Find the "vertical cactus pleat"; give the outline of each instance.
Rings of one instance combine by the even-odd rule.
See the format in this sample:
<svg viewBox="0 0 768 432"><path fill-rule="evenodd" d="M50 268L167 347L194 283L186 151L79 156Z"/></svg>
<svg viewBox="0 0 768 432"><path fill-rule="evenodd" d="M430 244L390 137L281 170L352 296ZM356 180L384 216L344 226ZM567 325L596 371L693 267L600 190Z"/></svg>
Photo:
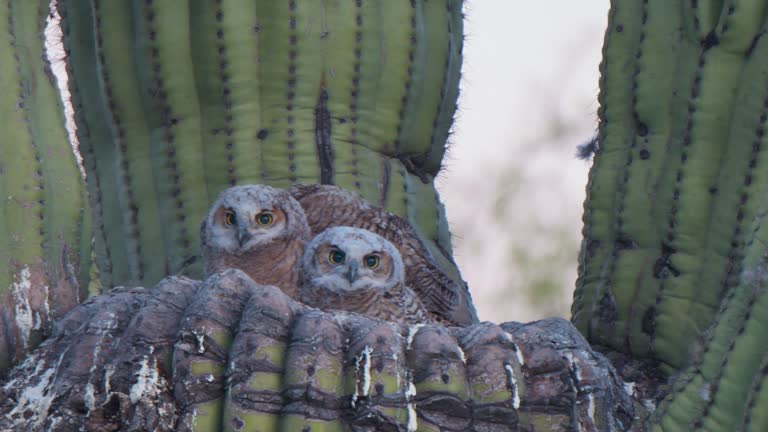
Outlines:
<svg viewBox="0 0 768 432"><path fill-rule="evenodd" d="M768 60L761 35L765 24L766 2L732 1L695 2L648 0L633 2L613 0L610 22L606 35L601 81L599 147L590 177L584 218L585 222L578 283L573 308L573 320L591 341L626 353L652 359L667 373L684 368L702 347L705 330L716 322L718 311L740 283L742 260L751 222L763 204L768 185L764 168L763 140L768 83L763 65Z"/></svg>
<svg viewBox="0 0 768 432"><path fill-rule="evenodd" d="M449 273L461 278L450 256L450 241L443 217L434 223L443 210L434 188L456 106L462 42L461 0L383 2L364 0L346 2L227 0L212 2L157 0L118 3L92 0L89 8L74 0L60 0L59 9L63 18L72 96L79 111L76 119L96 222L97 255L104 285L154 283L165 275L181 271L197 277L200 269L194 262L199 234L197 228L207 205L223 189L233 184L262 183L284 188L297 183L328 183L354 190L368 200L409 218Z"/></svg>
<svg viewBox="0 0 768 432"><path fill-rule="evenodd" d="M44 49L44 31L49 11L49 1L7 1L0 4L0 115L6 125L0 138L0 308L0 375L50 332L51 322L79 303L87 294L91 255L90 213L86 205L85 187L64 126L63 107Z"/></svg>

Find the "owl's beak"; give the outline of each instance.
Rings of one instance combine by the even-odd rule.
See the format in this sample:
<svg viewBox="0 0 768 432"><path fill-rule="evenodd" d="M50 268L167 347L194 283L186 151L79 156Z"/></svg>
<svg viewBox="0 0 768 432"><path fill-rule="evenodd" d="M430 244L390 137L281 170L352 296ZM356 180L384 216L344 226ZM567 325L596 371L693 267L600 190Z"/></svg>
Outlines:
<svg viewBox="0 0 768 432"><path fill-rule="evenodd" d="M237 238L239 243L241 247L251 239L253 235L249 232L247 228L242 225L238 225L237 232Z"/></svg>
<svg viewBox="0 0 768 432"><path fill-rule="evenodd" d="M350 284L354 282L357 279L358 275L358 266L357 262L350 262L349 265L348 270L346 274L346 277Z"/></svg>

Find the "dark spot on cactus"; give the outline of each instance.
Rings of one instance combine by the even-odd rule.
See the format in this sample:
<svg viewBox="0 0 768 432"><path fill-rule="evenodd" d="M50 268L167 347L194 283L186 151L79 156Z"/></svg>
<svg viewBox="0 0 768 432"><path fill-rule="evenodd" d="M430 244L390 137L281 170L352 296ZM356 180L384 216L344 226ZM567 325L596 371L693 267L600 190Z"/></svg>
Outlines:
<svg viewBox="0 0 768 432"><path fill-rule="evenodd" d="M637 126L637 132L639 136L645 137L648 133L648 128L646 124L642 122L639 122Z"/></svg>
<svg viewBox="0 0 768 432"><path fill-rule="evenodd" d="M450 376L447 374L442 374L441 377L441 379L444 384L448 384L450 381Z"/></svg>
<svg viewBox="0 0 768 432"><path fill-rule="evenodd" d="M747 58L751 57L751 55L759 40L765 33L764 31L760 31L753 39L749 47L746 52L746 56Z"/></svg>
<svg viewBox="0 0 768 432"><path fill-rule="evenodd" d="M637 243L629 236L625 233L620 233L617 237L615 244L616 249L620 250L633 249L637 248Z"/></svg>
<svg viewBox="0 0 768 432"><path fill-rule="evenodd" d="M306 371L308 376L313 376L315 373L315 369L314 365L309 365Z"/></svg>
<svg viewBox="0 0 768 432"><path fill-rule="evenodd" d="M747 175L746 177L745 175L744 184L745 186L749 186L750 185L752 181L752 177L751 175Z"/></svg>
<svg viewBox="0 0 768 432"><path fill-rule="evenodd" d="M244 426L244 422L239 417L235 416L233 416L232 420L232 424L235 429L238 430L240 429Z"/></svg>
<svg viewBox="0 0 768 432"><path fill-rule="evenodd" d="M649 159L650 155L650 152L646 149L642 149L639 154L641 159L644 160L645 160Z"/></svg>
<svg viewBox="0 0 768 432"><path fill-rule="evenodd" d="M709 191L709 193L713 195L717 193L718 191L718 187L716 186L711 186L708 191Z"/></svg>
<svg viewBox="0 0 768 432"><path fill-rule="evenodd" d="M599 240L589 240L587 246L587 255L589 258L593 258L601 243Z"/></svg>
<svg viewBox="0 0 768 432"><path fill-rule="evenodd" d="M255 33L259 33L261 29L260 27L261 26L257 24L253 26L253 32Z"/></svg>
<svg viewBox="0 0 768 432"><path fill-rule="evenodd" d="M623 28L624 29L622 24L620 24L616 26L616 32L620 33L623 32Z"/></svg>
<svg viewBox="0 0 768 432"><path fill-rule="evenodd" d="M643 315L641 323L641 328L642 332L651 335L655 335L655 323L657 312L655 306L652 306L647 309Z"/></svg>
<svg viewBox="0 0 768 432"><path fill-rule="evenodd" d="M307 426L305 426L302 430L301 432L311 432L311 427Z"/></svg>
<svg viewBox="0 0 768 432"><path fill-rule="evenodd" d="M345 124L347 121L347 119L343 117L340 117L336 120L341 124Z"/></svg>
<svg viewBox="0 0 768 432"><path fill-rule="evenodd" d="M707 34L707 36L702 40L701 45L702 49L705 51L719 44L719 38L714 29Z"/></svg>
<svg viewBox="0 0 768 432"><path fill-rule="evenodd" d="M671 256L676 253L676 250L667 244L662 242L662 254L657 260L654 266L654 277L658 279L665 279L671 275L676 277L680 274L678 270L672 266L670 259Z"/></svg>
<svg viewBox="0 0 768 432"><path fill-rule="evenodd" d="M599 314L600 320L607 323L611 323L615 322L618 317L618 314L614 298L609 290L606 290L599 302Z"/></svg>

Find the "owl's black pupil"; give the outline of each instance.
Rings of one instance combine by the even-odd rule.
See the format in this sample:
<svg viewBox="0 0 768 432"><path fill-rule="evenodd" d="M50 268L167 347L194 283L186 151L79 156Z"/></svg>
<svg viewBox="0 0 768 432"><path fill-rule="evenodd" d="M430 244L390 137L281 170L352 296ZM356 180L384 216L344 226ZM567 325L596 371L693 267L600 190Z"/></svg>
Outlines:
<svg viewBox="0 0 768 432"><path fill-rule="evenodd" d="M335 263L339 263L343 261L345 256L343 255L345 254L339 251L335 251L333 252L332 253L332 261Z"/></svg>
<svg viewBox="0 0 768 432"><path fill-rule="evenodd" d="M368 256L366 259L366 263L368 267L372 268L376 266L378 263L378 259L374 256Z"/></svg>
<svg viewBox="0 0 768 432"><path fill-rule="evenodd" d="M260 223L265 225L270 223L272 218L271 217L270 215L266 214L262 214L259 219Z"/></svg>

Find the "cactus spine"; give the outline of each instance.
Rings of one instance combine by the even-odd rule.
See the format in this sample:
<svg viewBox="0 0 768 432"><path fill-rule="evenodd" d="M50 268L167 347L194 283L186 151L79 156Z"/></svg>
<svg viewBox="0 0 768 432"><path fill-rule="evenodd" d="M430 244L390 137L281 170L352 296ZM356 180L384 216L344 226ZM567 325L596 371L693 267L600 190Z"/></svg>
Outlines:
<svg viewBox="0 0 768 432"><path fill-rule="evenodd" d="M58 3L64 23L71 91L81 111L77 117L94 213L97 220L97 255L104 285L154 283L164 276L183 270L197 276L200 269L190 263L197 252L198 224L209 201L222 189L236 183L268 183L283 188L295 183L333 183L356 191L369 200L410 219L442 266L459 281L460 276L452 260L443 209L432 183L438 172L456 103L462 41L461 4L460 0L379 2L358 0L343 4L296 0L283 2L257 1L180 2L167 0L119 3L91 0L89 8L76 1L63 0Z"/></svg>
<svg viewBox="0 0 768 432"><path fill-rule="evenodd" d="M90 215L86 206L84 185L64 127L63 109L50 67L46 60L43 36L50 2L4 1L0 8L0 116L6 123L0 142L0 271L0 374L49 333L51 321L76 305L87 296L91 255Z"/></svg>

